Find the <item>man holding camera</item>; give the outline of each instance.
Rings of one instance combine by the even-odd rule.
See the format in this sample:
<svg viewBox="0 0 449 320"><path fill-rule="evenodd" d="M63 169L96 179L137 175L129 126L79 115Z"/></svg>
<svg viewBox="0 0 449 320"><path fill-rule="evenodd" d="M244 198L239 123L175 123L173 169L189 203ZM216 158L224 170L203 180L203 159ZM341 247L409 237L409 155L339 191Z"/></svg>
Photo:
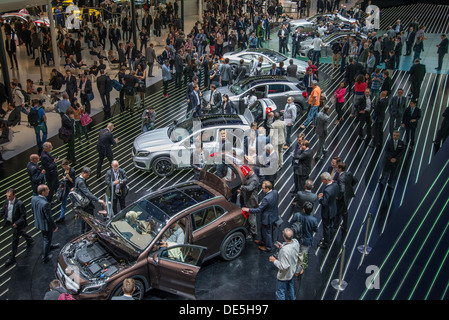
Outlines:
<svg viewBox="0 0 449 320"><path fill-rule="evenodd" d="M126 204L126 197L128 188L127 184L128 180L125 170L121 168L119 168L119 164L117 160L112 160L111 167L106 173L105 181L107 188L106 192L112 200L113 210L113 214L117 214L117 202L119 202L121 211L125 208Z"/></svg>

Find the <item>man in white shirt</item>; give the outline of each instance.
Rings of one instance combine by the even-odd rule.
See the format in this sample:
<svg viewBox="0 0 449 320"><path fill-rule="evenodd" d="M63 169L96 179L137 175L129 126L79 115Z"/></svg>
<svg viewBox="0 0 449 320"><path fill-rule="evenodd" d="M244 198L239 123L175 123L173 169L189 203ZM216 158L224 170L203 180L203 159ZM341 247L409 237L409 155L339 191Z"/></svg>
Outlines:
<svg viewBox="0 0 449 320"><path fill-rule="evenodd" d="M313 50L312 63L317 66L319 65L319 60L321 53L321 47L325 45L325 44L320 37L320 33L315 36L317 37L312 40Z"/></svg>

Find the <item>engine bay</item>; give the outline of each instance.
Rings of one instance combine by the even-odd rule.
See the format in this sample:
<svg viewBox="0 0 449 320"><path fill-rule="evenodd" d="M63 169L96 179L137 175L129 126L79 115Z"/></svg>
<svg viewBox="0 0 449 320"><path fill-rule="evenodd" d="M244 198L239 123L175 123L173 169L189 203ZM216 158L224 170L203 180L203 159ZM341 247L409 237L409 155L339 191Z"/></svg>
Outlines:
<svg viewBox="0 0 449 320"><path fill-rule="evenodd" d="M90 281L98 280L110 277L122 269L129 265L128 261L119 257L115 256L101 243L101 239L95 236L91 236L70 244L65 247L62 251L63 258L70 267L76 267L80 272L79 276Z"/></svg>

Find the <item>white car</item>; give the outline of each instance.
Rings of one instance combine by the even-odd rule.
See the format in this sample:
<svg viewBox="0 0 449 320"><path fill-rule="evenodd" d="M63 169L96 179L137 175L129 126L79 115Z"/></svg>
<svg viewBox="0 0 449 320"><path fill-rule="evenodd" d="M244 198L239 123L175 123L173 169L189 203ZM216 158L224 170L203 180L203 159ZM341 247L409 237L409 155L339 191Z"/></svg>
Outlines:
<svg viewBox="0 0 449 320"><path fill-rule="evenodd" d="M44 23L48 28L50 25L48 18L41 18L31 15L27 13L13 12L14 13L9 12L11 13L6 13L1 16L2 20L7 21L5 22L10 22L16 19L19 19L23 21L23 22L27 22L31 20L35 25L40 26Z"/></svg>
<svg viewBox="0 0 449 320"><path fill-rule="evenodd" d="M333 22L338 24L342 23L347 24L354 24L358 21L355 19L347 18L338 13L334 14L329 13L325 14L319 14L303 19L291 20L289 21L291 28L292 33L296 28L300 27L306 29L311 29L318 25L319 21L321 20L320 17L324 17L323 21Z"/></svg>
<svg viewBox="0 0 449 320"><path fill-rule="evenodd" d="M233 69L238 67L241 59L243 58L244 64L247 68L249 74L254 63L258 61L259 57L263 57L263 61L262 66L263 74L268 74L269 70L272 68L272 64L275 63L279 68L279 63L282 61L284 64L284 69L286 69L289 64L289 57L274 50L266 48L254 48L250 49L246 49L241 51L233 52L228 52L223 55L223 59L229 58L229 63ZM301 79L304 77L306 69L308 66L306 62L298 59L293 59L294 64L298 66L296 78Z"/></svg>

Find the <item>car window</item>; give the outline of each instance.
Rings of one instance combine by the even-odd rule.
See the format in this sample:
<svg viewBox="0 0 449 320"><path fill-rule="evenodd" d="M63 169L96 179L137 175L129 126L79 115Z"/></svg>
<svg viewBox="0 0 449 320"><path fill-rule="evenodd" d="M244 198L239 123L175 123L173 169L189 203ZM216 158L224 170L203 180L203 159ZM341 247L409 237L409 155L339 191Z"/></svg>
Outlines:
<svg viewBox="0 0 449 320"><path fill-rule="evenodd" d="M252 113L255 120L256 121L261 121L263 117L263 110L262 105L260 101L256 101L256 103L251 106L250 109L251 113Z"/></svg>
<svg viewBox="0 0 449 320"><path fill-rule="evenodd" d="M286 89L285 85L281 84L270 84L268 89L269 94L281 93L286 91Z"/></svg>
<svg viewBox="0 0 449 320"><path fill-rule="evenodd" d="M201 255L203 249L198 247L184 246L179 246L177 247L168 248L162 251L160 255L160 259L180 262L192 265L194 266L198 266Z"/></svg>
<svg viewBox="0 0 449 320"><path fill-rule="evenodd" d="M258 99L265 98L266 94L266 86L264 85L260 85L262 86L257 86L254 88L256 92L255 95L256 95Z"/></svg>
<svg viewBox="0 0 449 320"><path fill-rule="evenodd" d="M243 59L253 60L254 56L255 55L249 54L244 54L239 57Z"/></svg>
<svg viewBox="0 0 449 320"><path fill-rule="evenodd" d="M193 225L192 227L194 231L199 229L205 226L214 221L215 221L216 217L215 210L213 206L211 207L205 208L197 211L191 214L192 218L191 220Z"/></svg>
<svg viewBox="0 0 449 320"><path fill-rule="evenodd" d="M221 217L223 214L227 212L225 209L219 206L215 206L215 213L217 218Z"/></svg>
<svg viewBox="0 0 449 320"><path fill-rule="evenodd" d="M148 201L157 207L162 211L171 217L184 209L196 204L196 202L185 194L177 190L173 191L170 191L161 195L153 197Z"/></svg>

